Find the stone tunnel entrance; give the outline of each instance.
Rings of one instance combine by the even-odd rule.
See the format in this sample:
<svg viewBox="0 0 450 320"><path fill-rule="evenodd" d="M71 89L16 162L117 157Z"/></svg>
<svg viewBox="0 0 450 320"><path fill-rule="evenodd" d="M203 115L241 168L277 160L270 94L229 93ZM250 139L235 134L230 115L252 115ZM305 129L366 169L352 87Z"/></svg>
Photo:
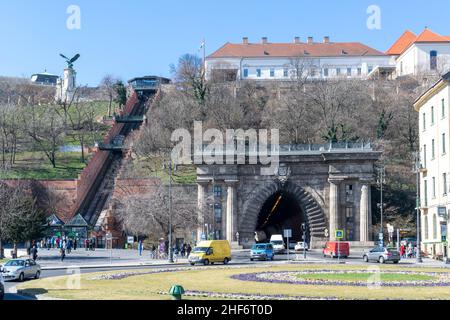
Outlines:
<svg viewBox="0 0 450 320"><path fill-rule="evenodd" d="M283 235L283 229L292 229L292 237L289 242L294 243L298 241L303 241L301 226L303 222L307 224L307 220L298 200L294 194L286 191L278 191L270 196L264 203L259 213L255 231L257 234L257 242L265 242L269 241L271 236L275 234L279 234ZM308 231L306 236L306 241L309 243Z"/></svg>

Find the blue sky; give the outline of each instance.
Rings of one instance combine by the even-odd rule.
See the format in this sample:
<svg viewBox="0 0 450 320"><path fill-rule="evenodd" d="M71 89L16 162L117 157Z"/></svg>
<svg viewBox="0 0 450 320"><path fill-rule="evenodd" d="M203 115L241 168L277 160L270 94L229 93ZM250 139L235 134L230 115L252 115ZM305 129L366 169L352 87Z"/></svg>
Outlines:
<svg viewBox="0 0 450 320"><path fill-rule="evenodd" d="M426 26L441 34L450 35L448 16L450 0L394 0L331 0L327 1L279 0L198 0L182 1L130 0L126 1L112 0L0 0L0 75L13 76L27 76L45 70L60 75L65 65L63 60L57 56L60 52L71 56L79 52L82 56L76 64L79 84L97 85L103 76L109 73L126 80L135 76L152 74L170 77L169 65L176 62L179 56L185 53L202 53L198 50L203 37L206 41L207 54L212 52L226 42L240 42L243 36L248 36L251 41L260 41L261 36L267 36L271 42L291 42L294 36L299 36L304 40L310 35L321 41L324 35L330 36L332 41L359 41L380 50L386 50L407 28L418 33ZM368 15L366 11L369 5L378 5L381 10L381 30L369 30L366 26ZM81 30L70 30L65 26L69 15L66 11L69 5L78 5L81 11Z"/></svg>

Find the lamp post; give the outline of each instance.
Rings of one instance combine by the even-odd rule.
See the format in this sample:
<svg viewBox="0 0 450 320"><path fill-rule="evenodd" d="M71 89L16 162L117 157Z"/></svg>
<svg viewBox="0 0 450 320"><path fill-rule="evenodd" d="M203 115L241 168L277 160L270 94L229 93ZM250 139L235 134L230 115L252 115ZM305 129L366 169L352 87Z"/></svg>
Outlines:
<svg viewBox="0 0 450 320"><path fill-rule="evenodd" d="M380 235L384 235L383 220L383 211L384 207L383 200L383 186L384 182L385 170L384 164L383 163L379 169L379 182L378 180L380 187L380 230ZM384 245L384 238L382 238L380 237L381 244Z"/></svg>
<svg viewBox="0 0 450 320"><path fill-rule="evenodd" d="M169 246L168 250L169 254L169 263L174 263L173 256L172 232L172 162L170 159L169 164Z"/></svg>
<svg viewBox="0 0 450 320"><path fill-rule="evenodd" d="M414 168L416 175L416 225L417 229L416 234L416 243L417 249L416 262L418 263L422 263L420 239L420 184L420 171L421 167L420 158L420 152L415 152L414 155Z"/></svg>

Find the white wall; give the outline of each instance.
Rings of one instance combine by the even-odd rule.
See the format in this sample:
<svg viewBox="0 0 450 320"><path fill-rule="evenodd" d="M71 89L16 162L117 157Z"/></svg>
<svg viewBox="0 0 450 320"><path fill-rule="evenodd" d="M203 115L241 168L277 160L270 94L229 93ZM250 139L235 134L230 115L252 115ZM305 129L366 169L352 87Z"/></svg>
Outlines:
<svg viewBox="0 0 450 320"><path fill-rule="evenodd" d="M396 64L397 75L401 76L411 74L416 75L422 72L426 72L430 71L430 52L434 50L437 51L438 71L443 72L450 69L450 43L418 43L414 44L397 59ZM403 65L403 71L402 68L402 63Z"/></svg>
<svg viewBox="0 0 450 320"><path fill-rule="evenodd" d="M275 80L291 79L293 68L293 59L285 58L207 58L206 62L207 78L210 78L212 69L234 69L238 70L238 79ZM316 78L324 77L324 69L327 68L329 73L329 78L337 77L337 68L341 68L341 76L347 77L347 68L351 68L351 77L365 77L369 72L369 66L373 69L378 66L390 66L391 57L387 56L376 57L376 56L368 57L340 57L318 58L311 58L310 62L305 62L305 66L314 65L317 71ZM284 77L284 69L288 67L288 77ZM270 69L274 68L274 77L270 77ZM244 69L248 69L248 77L244 77ZM261 69L261 77L257 77L257 69ZM358 68L361 68L361 76L358 75Z"/></svg>

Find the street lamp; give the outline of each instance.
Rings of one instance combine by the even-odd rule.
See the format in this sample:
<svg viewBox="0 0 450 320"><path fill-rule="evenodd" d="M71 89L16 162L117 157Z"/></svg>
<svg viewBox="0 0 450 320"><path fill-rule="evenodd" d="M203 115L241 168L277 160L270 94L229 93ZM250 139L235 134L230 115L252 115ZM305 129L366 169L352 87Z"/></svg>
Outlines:
<svg viewBox="0 0 450 320"><path fill-rule="evenodd" d="M173 257L172 232L172 160L169 160L169 249L169 263L174 263Z"/></svg>
<svg viewBox="0 0 450 320"><path fill-rule="evenodd" d="M384 236L383 219L383 205L384 207L383 200L383 184L385 183L384 179L385 173L385 168L383 163L379 169L379 175L378 182L380 186L380 205L379 203L380 209L380 235L379 239L384 246L384 241L383 234Z"/></svg>
<svg viewBox="0 0 450 320"><path fill-rule="evenodd" d="M416 225L417 229L416 234L416 243L417 249L416 262L418 263L422 263L421 251L420 238L420 183L420 170L422 167L420 161L420 152L415 152L414 155L414 170L416 174Z"/></svg>

